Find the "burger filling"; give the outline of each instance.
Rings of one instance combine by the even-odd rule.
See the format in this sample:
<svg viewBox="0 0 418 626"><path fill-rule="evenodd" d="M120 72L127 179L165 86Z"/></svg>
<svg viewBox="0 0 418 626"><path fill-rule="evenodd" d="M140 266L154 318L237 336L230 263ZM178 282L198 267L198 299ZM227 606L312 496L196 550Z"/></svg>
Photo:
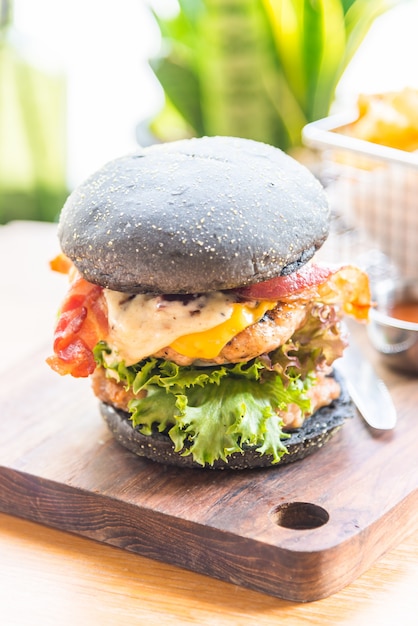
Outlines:
<svg viewBox="0 0 418 626"><path fill-rule="evenodd" d="M182 365L189 365L198 359L207 360L214 360L229 341L247 327L254 324L277 304L273 301L258 301L239 302L239 296L230 292L217 292L184 296L171 296L143 294L128 296L122 293L104 289L103 294L107 306L109 327L108 343L115 355L127 365L131 365L151 355L163 356L164 349L171 349L171 359ZM238 358L232 362L243 360Z"/></svg>
<svg viewBox="0 0 418 626"><path fill-rule="evenodd" d="M61 255L52 264L53 268L69 274L71 281L70 289L61 309L54 337L54 353L47 362L57 372L78 377L92 376L93 390L99 399L129 413L134 427L149 436L155 430L169 433L177 453L193 455L194 460L202 465L211 464L249 446L256 446L259 454L270 454L276 463L286 452L285 442L289 430L299 428L310 415L339 396L339 385L330 374L333 361L341 356L347 343L341 325L342 316L348 314L360 320L367 319L370 303L368 277L356 267L346 266L337 270L310 265L293 274L240 289L205 294L179 295L129 294L112 291L90 283L80 276L69 260Z"/></svg>

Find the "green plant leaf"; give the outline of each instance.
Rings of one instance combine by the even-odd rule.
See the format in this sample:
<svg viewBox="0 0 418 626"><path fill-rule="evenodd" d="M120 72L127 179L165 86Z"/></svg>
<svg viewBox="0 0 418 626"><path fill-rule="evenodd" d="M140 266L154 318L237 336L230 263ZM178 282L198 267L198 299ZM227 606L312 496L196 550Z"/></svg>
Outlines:
<svg viewBox="0 0 418 626"><path fill-rule="evenodd" d="M310 103L309 120L318 119L327 115L334 95L336 86L342 74L345 64L346 33L345 29L344 14L339 0L316 0L316 5L319 9L320 24L317 29L322 31L322 47L317 72L317 78L315 86L310 95Z"/></svg>
<svg viewBox="0 0 418 626"><path fill-rule="evenodd" d="M204 128L202 118L200 89L198 77L191 67L181 63L180 60L175 60L173 56L162 59L154 63L153 68L156 76L163 86L166 96L181 114L185 121L194 131L198 135L204 134Z"/></svg>
<svg viewBox="0 0 418 626"><path fill-rule="evenodd" d="M184 127L199 136L216 134L241 136L267 142L287 150L301 144L301 130L306 123L327 115L333 101L336 87L345 69L376 18L401 0L227 0L179 0L179 14L170 20L159 20L163 41L163 57L166 62L155 69L169 101L185 121Z"/></svg>
<svg viewBox="0 0 418 626"><path fill-rule="evenodd" d="M300 106L305 108L306 100L306 82L305 61L303 51L303 31L302 27L303 13L303 0L261 0L268 18L275 45L278 60L291 90Z"/></svg>
<svg viewBox="0 0 418 626"><path fill-rule="evenodd" d="M201 81L202 109L206 134L234 135L268 142L276 126L276 115L266 91L265 76L276 71L274 64L274 52L270 42L271 37L262 7L257 0L229 0L226 4L215 0L206 0L205 4L207 11L200 21L199 32L198 64Z"/></svg>

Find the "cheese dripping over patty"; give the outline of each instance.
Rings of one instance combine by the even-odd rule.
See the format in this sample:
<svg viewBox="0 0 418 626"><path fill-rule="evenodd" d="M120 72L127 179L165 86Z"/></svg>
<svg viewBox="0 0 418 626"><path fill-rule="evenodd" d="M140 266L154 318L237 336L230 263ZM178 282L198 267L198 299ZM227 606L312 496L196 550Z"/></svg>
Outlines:
<svg viewBox="0 0 418 626"><path fill-rule="evenodd" d="M110 362L115 357L129 366L169 346L183 355L197 359L211 359L217 356L225 345L236 335L250 325L256 322L278 303L270 301L257 301L237 302L236 296L231 293L218 291L210 293L185 296L169 296L145 294L128 294L105 289L104 294L108 309L109 333L107 342L112 352L108 357Z"/></svg>

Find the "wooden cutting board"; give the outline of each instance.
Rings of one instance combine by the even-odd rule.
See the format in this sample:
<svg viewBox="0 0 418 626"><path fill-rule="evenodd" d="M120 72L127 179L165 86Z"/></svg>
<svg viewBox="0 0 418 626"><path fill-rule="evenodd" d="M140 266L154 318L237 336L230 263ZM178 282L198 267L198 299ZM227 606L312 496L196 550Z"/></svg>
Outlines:
<svg viewBox="0 0 418 626"><path fill-rule="evenodd" d="M113 440L101 419L88 381L60 378L45 365L46 348L3 377L0 392L0 511L38 522L285 599L304 602L326 597L353 581L387 550L396 544L418 527L418 388L417 379L399 377L384 371L379 373L388 381L398 411L399 423L395 431L380 433L370 430L358 416L348 422L327 445L306 459L280 467L240 472L170 468L136 457Z"/></svg>

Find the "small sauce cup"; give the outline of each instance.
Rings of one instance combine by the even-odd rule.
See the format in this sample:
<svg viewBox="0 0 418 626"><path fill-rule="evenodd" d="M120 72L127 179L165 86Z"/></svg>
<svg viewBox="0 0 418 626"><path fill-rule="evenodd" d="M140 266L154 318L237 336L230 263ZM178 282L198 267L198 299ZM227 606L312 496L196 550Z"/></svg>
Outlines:
<svg viewBox="0 0 418 626"><path fill-rule="evenodd" d="M384 363L393 368L406 373L418 374L418 281L389 280L380 282L374 286L373 297L377 307L371 310L368 334L373 346L380 354Z"/></svg>

